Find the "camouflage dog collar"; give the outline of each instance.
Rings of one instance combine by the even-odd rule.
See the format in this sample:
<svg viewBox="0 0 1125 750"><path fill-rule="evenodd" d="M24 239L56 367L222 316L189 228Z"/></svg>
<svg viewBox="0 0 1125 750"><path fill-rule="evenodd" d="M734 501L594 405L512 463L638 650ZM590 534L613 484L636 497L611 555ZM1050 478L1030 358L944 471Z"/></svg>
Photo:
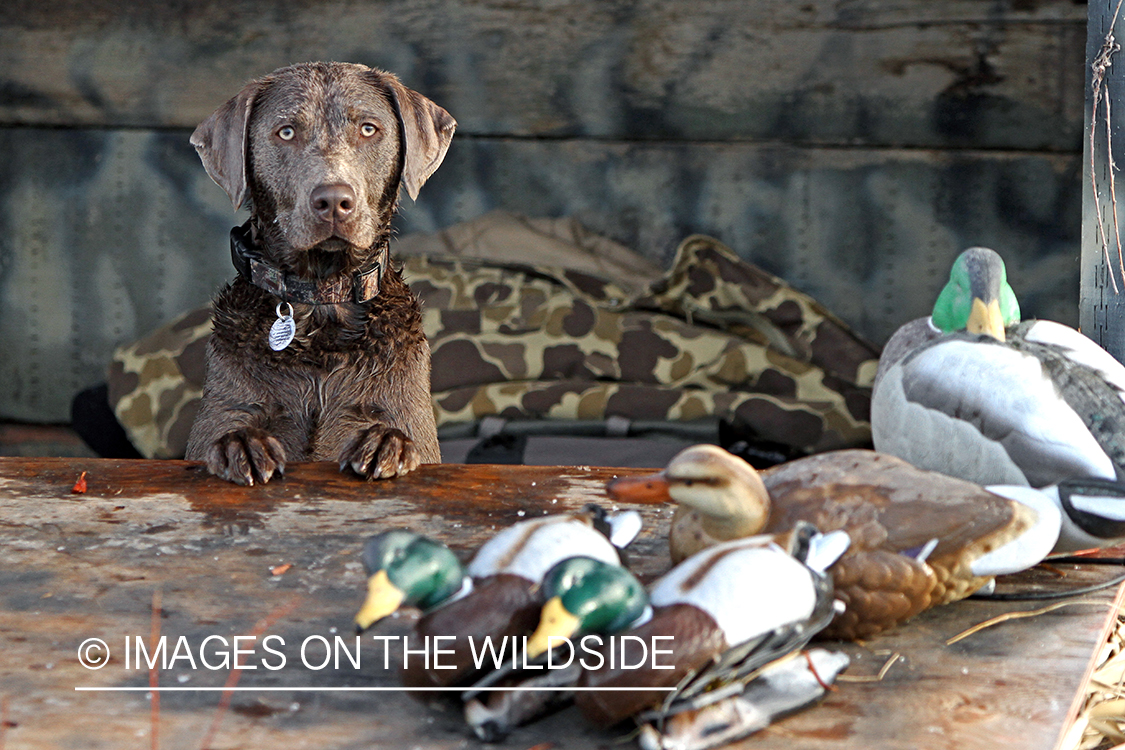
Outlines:
<svg viewBox="0 0 1125 750"><path fill-rule="evenodd" d="M330 281L314 281L287 274L263 261L253 249L249 236L249 222L232 228L230 238L232 262L238 273L252 283L278 297L284 302L317 305L367 302L379 294L382 273L387 261L388 247L384 244L372 265L348 278L340 278Z"/></svg>

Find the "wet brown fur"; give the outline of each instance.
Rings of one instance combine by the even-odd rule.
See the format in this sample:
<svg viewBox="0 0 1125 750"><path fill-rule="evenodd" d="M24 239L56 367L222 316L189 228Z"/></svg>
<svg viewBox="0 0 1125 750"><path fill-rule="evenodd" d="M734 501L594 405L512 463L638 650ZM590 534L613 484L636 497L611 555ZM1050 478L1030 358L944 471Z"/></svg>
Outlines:
<svg viewBox="0 0 1125 750"><path fill-rule="evenodd" d="M369 302L315 305L293 304L297 333L291 345L276 353L267 346L279 299L239 277L218 293L213 306L214 333L209 343L203 401L188 441L187 458L205 461L210 472L241 485L266 481L289 461L330 460L366 478L391 477L440 460L429 387L429 348L422 329L419 305L396 269L383 270L379 294ZM267 263L304 279L330 281L366 268L385 248L401 186L413 197L443 159L456 123L447 112L381 71L345 63L312 63L283 68L251 83L200 125L191 138L208 172L238 206L251 209L253 239ZM352 199L346 212L316 210L313 191L342 185Z"/></svg>

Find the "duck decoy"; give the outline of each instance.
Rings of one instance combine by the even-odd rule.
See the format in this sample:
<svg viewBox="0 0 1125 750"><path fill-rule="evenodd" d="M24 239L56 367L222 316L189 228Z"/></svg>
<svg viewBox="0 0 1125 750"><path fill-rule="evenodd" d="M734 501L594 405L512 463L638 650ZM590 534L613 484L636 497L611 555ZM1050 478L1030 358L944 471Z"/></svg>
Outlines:
<svg viewBox="0 0 1125 750"><path fill-rule="evenodd" d="M908 322L893 335L880 358L871 404L873 443L877 450L898 456L921 468L937 471L984 485L1028 485L1041 488L1077 477L1125 481L1125 368L1101 347L1075 329L1052 321L1020 321L1020 310L1000 256L988 248L966 249L957 259L929 317ZM1117 520L1125 519L1125 511L1115 511Z"/></svg>
<svg viewBox="0 0 1125 750"><path fill-rule="evenodd" d="M729 744L767 727L777 719L790 715L816 702L825 695L838 675L850 665L847 654L814 647L802 653L795 653L765 666L740 694L697 708L690 708L676 713L648 712L637 718L641 724L637 740L641 750L707 750Z"/></svg>
<svg viewBox="0 0 1125 750"><path fill-rule="evenodd" d="M424 611L430 610L462 593L471 591L472 583L454 553L445 545L405 529L392 529L370 537L365 543L361 556L362 563L367 574L367 594L363 605L355 617L356 629L360 633L404 606L416 607Z"/></svg>
<svg viewBox="0 0 1125 750"><path fill-rule="evenodd" d="M539 717L552 704L574 697L588 719L604 726L632 717L662 725L666 718L686 712L694 716L704 707L730 697L746 703L746 683L757 676L759 668L802 648L815 633L830 621L836 606L823 568L835 561L850 542L843 531L821 536L810 524L802 524L784 549L768 536L736 540L691 558L654 583L650 594L626 568L581 556L562 561L545 575L541 589L543 607L539 626L527 643L527 655L546 667L554 654L557 675L539 674L516 685L578 686L573 695L514 692L473 696L466 706L466 719L481 738L496 741L516 726ZM770 699L796 709L792 696L766 699L761 690L754 700L763 701L753 720L729 729L733 739L766 726L761 721L772 716ZM679 718L681 735L700 731L695 719ZM716 708L703 720L713 725L724 711ZM520 677L514 669L503 677ZM836 674L827 666L825 675Z"/></svg>
<svg viewBox="0 0 1125 750"><path fill-rule="evenodd" d="M850 542L845 532L819 533L809 524L802 524L788 539L788 548L781 547L773 536L763 535L725 542L691 556L655 582L648 592L653 613L617 635L610 635L597 651L600 659L589 659L583 670L574 700L586 719L599 726L610 726L630 717L659 724L671 716L699 709L742 694L760 668L800 649L833 619L840 605L834 600L832 581L824 572L845 550ZM645 644L651 656L636 663L636 655L625 658L626 639Z"/></svg>
<svg viewBox="0 0 1125 750"><path fill-rule="evenodd" d="M514 728L569 704L573 699L573 692L565 689L573 686L580 678L582 660L587 645L582 639L592 635L600 645L602 635L616 633L651 616L646 589L627 568L590 557L578 556L560 561L546 573L539 588L539 601L542 606L538 626L526 643L526 651L522 663L532 667L522 670L513 660L489 674L464 693L466 722L479 738L490 743L502 740ZM500 685L538 688L485 693L475 689ZM545 655L555 646L559 654L565 642L567 653L553 665Z"/></svg>
<svg viewBox="0 0 1125 750"><path fill-rule="evenodd" d="M453 553L440 544L399 529L371 537L365 545L363 560L368 577L368 597L356 617L357 629L364 630L407 604L424 610L408 638L410 653L422 653L435 636L442 636L442 669L425 669L421 658L408 662L400 676L407 687L445 687L471 683L485 670L477 667L473 651L489 638L500 647L532 632L538 623L540 605L535 593L543 574L561 559L580 554L615 564L620 562L619 549L632 541L640 527L639 514L629 512L611 515L593 504L581 512L524 520L502 530L484 543L464 569Z"/></svg>
<svg viewBox="0 0 1125 750"><path fill-rule="evenodd" d="M1025 503L1040 502L1044 496L1061 510L1061 529L1052 553L1068 553L1116 545L1125 540L1125 482L1096 478L1079 478L1065 480L1045 488L1034 488L1023 485L991 485L985 488L992 493Z"/></svg>
<svg viewBox="0 0 1125 750"><path fill-rule="evenodd" d="M677 502L668 542L673 561L748 534L791 532L801 520L824 531L845 530L852 539L851 547L829 570L845 610L823 631L826 637L853 639L870 637L931 607L963 598L989 584L998 575L1016 572L1038 564L1054 547L1061 523L1058 508L1037 492L1017 501L997 495L969 482L917 468L895 457L868 450L835 451L794 460L758 473L743 460L714 445L697 445L680 452L657 474L617 479L607 487L611 496L624 502Z"/></svg>

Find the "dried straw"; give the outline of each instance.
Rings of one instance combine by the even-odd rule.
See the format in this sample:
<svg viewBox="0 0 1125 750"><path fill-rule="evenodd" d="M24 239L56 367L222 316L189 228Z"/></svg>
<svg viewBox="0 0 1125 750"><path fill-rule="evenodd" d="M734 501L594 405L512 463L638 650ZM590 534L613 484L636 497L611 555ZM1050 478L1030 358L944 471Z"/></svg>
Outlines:
<svg viewBox="0 0 1125 750"><path fill-rule="evenodd" d="M1086 699L1077 719L1060 743L1059 750L1107 750L1121 746L1125 741L1125 603L1118 613L1116 625L1098 657L1097 665L1087 686Z"/></svg>

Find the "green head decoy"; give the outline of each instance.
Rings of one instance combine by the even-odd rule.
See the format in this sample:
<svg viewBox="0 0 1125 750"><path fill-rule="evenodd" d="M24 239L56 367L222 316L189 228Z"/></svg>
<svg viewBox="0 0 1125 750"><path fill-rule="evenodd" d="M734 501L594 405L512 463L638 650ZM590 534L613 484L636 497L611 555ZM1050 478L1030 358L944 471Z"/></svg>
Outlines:
<svg viewBox="0 0 1125 750"><path fill-rule="evenodd" d="M1005 328L1019 322L1021 315L1016 295L1007 281L1005 265L999 254L989 248L975 247L966 250L959 255L952 267L949 280L937 298L931 316L932 324L942 332L964 331L987 334L1001 341L1005 341Z"/></svg>
<svg viewBox="0 0 1125 750"><path fill-rule="evenodd" d="M887 342L880 358L871 401L872 436L875 449L896 455L917 466L985 485L1025 485L1042 489L1070 479L1089 478L1125 482L1125 408L1125 368L1104 349L1076 329L1051 320L1020 320L1021 312L1005 276L1004 263L995 251L974 247L959 255L929 317L904 323ZM1125 511L1108 508L1114 518L1125 516Z"/></svg>
<svg viewBox="0 0 1125 750"><path fill-rule="evenodd" d="M466 585L464 568L449 547L407 530L397 529L383 532L368 539L363 549L362 560L368 577L366 600L355 618L357 630L362 631L404 606L414 606L426 611L450 599Z"/></svg>
<svg viewBox="0 0 1125 750"><path fill-rule="evenodd" d="M648 606L648 597L644 586L625 568L588 557L581 556L569 558L558 563L547 573L541 587L542 596L545 600L538 628L527 642L527 658L535 658L560 643L562 639L573 639L589 634L610 634L623 630L641 617Z"/></svg>

